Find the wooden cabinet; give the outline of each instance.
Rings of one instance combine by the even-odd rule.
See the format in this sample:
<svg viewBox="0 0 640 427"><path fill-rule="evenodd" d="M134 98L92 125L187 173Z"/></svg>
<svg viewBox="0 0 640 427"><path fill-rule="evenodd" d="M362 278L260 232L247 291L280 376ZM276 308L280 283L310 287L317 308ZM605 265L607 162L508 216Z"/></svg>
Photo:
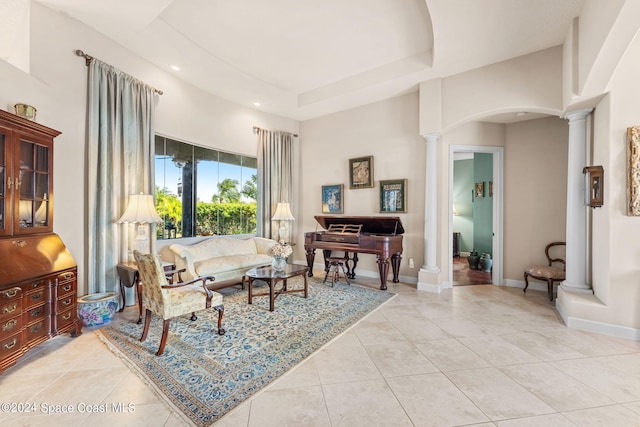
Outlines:
<svg viewBox="0 0 640 427"><path fill-rule="evenodd" d="M1 110L0 112L0 374L31 348L58 334L69 332L74 336L81 334L81 324L77 316L77 267L73 258L58 235L53 233L53 140L60 132Z"/></svg>
<svg viewBox="0 0 640 427"><path fill-rule="evenodd" d="M53 173L53 140L60 132L4 111L0 110L0 236L5 236L52 232L53 228Z"/></svg>

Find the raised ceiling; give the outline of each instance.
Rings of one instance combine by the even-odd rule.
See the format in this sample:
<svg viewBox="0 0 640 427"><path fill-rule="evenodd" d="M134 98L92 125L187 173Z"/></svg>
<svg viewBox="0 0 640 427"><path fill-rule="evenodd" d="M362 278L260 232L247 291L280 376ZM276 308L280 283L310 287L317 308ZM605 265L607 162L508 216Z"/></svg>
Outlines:
<svg viewBox="0 0 640 427"><path fill-rule="evenodd" d="M579 14L585 0L91 0L37 0L43 5L65 13L91 27L159 67L204 91L236 103L293 119L303 120L384 99L416 90L421 81L454 74L562 44L572 19ZM181 71L172 71L171 65L179 66ZM79 43L78 49L89 49Z"/></svg>

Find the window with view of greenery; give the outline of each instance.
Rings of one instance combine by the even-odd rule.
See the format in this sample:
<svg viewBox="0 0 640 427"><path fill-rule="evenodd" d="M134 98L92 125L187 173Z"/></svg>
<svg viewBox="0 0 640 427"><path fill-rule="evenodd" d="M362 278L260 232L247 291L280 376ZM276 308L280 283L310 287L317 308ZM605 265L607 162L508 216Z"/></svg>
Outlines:
<svg viewBox="0 0 640 427"><path fill-rule="evenodd" d="M157 227L157 239L199 236L239 234L256 234L257 186L257 158L201 147L156 135L155 142L155 202L157 210L164 222Z"/></svg>

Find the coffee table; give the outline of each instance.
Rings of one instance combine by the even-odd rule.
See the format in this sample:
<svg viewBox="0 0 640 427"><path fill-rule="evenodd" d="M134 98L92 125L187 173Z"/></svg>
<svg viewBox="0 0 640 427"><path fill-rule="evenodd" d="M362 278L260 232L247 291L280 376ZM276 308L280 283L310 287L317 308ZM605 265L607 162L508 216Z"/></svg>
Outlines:
<svg viewBox="0 0 640 427"><path fill-rule="evenodd" d="M271 266L267 266L254 268L246 272L244 276L248 278L248 304L252 304L253 297L258 296L269 296L269 310L274 312L274 306L275 298L279 295L284 294L301 292L304 293L304 298L308 298L308 288L307 277L308 267L299 265L287 264L284 271L275 271ZM287 289L287 280L296 276L302 276L304 281L304 285L303 289ZM266 282L269 288L269 293L253 294L253 280L261 280ZM282 285L280 289L276 289L276 284L281 281Z"/></svg>

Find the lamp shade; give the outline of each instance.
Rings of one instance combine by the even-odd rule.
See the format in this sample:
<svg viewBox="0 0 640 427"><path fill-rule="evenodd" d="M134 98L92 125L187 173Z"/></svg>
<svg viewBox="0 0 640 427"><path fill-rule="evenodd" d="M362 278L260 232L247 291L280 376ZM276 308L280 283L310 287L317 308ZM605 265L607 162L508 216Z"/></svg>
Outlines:
<svg viewBox="0 0 640 427"><path fill-rule="evenodd" d="M277 205L276 211L273 215L272 220L291 221L295 220L291 212L290 208L289 203L285 202L278 202Z"/></svg>
<svg viewBox="0 0 640 427"><path fill-rule="evenodd" d="M160 223L162 221L155 208L152 195L141 194L130 195L127 207L124 213L118 221L120 223Z"/></svg>

